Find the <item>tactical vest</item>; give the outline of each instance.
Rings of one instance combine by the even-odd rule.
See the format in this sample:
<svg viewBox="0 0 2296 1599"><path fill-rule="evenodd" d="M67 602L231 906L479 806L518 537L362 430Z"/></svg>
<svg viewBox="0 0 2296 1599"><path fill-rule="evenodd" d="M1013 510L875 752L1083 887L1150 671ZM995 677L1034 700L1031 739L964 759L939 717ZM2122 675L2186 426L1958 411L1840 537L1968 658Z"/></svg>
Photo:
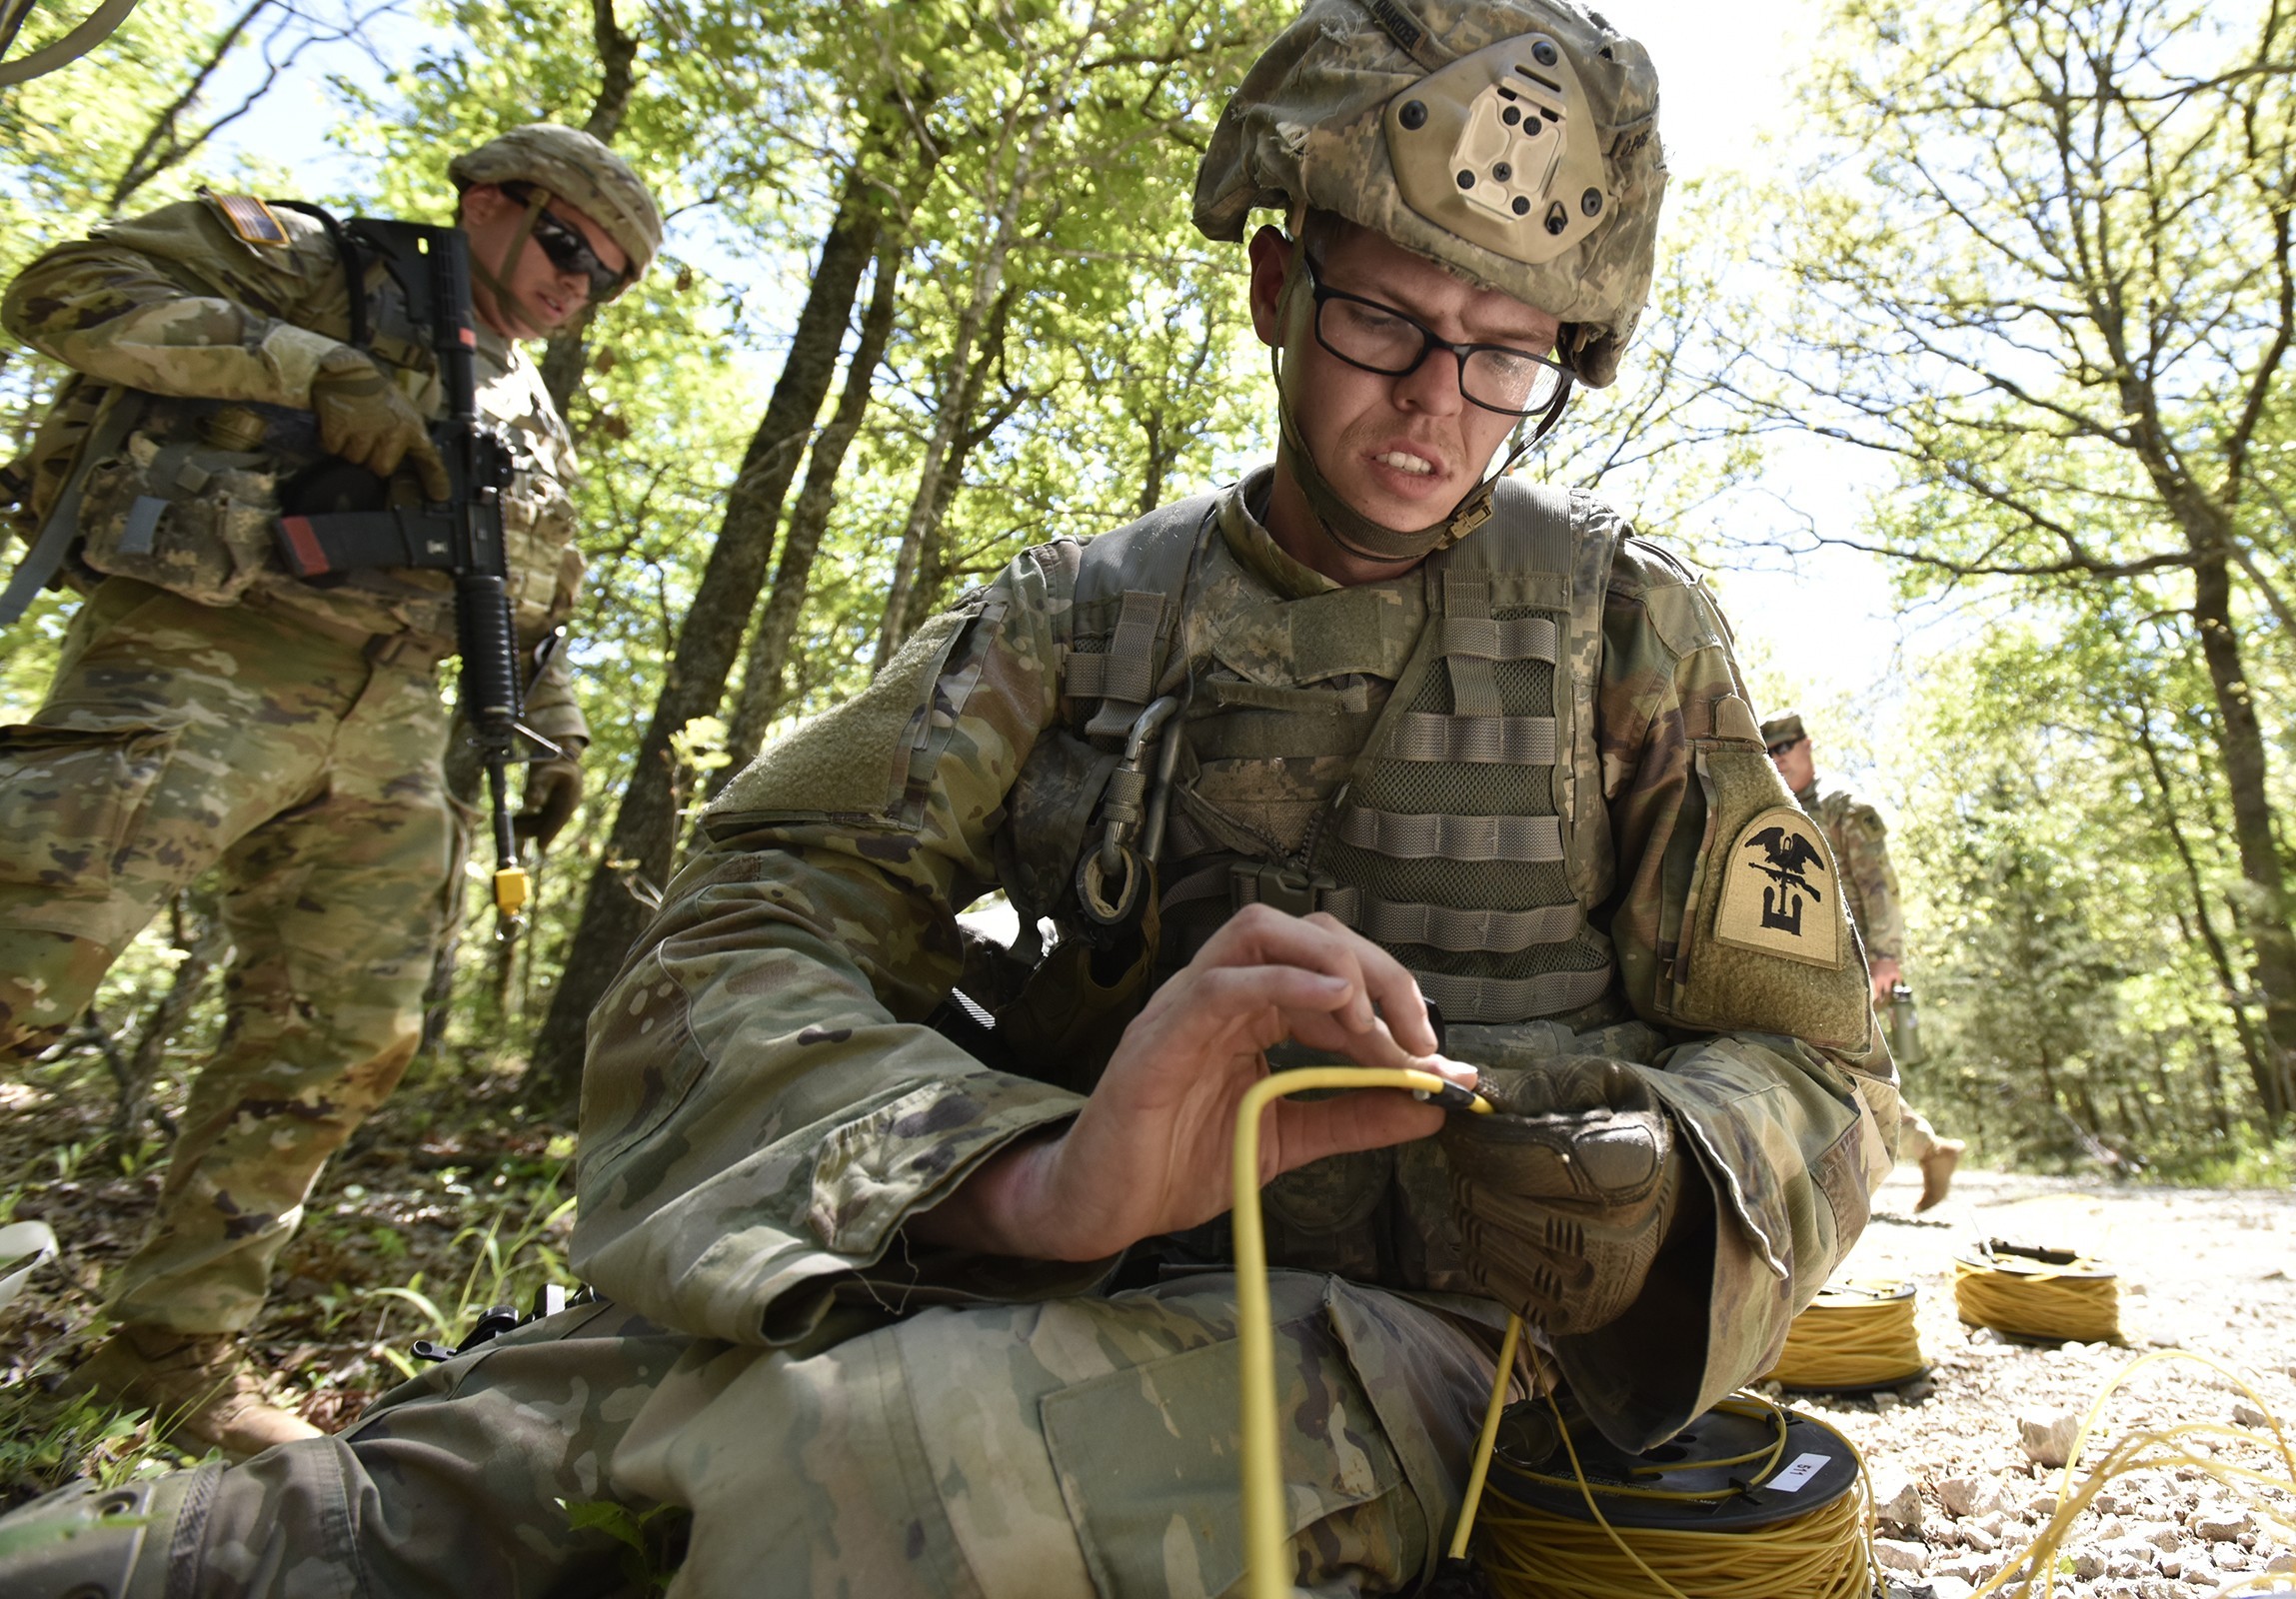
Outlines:
<svg viewBox="0 0 2296 1599"><path fill-rule="evenodd" d="M282 509L327 509L324 504L296 504L299 486L321 495L342 466L321 449L311 411L245 402L168 397L81 380L72 383L44 423L28 462L37 482L78 481L80 497L69 567L84 588L107 576L130 577L213 607L240 603L255 590L288 606L375 634L408 633L430 640L444 654L455 637L453 585L443 573L377 570L339 575L319 589L290 575L276 553L276 520ZM575 518L565 481L572 474L570 445L541 418L550 405L532 365L514 357L510 369L482 383L477 404L510 443L518 472L503 501L509 585L520 635L535 639L552 628ZM377 264L365 273L366 348L426 414L440 404L433 358L396 282ZM281 221L316 273L342 273L316 222L286 212ZM339 314L324 321L315 331L348 339ZM43 493L27 510L45 518L54 496ZM61 473L47 464L68 450L69 465ZM411 486L395 481L389 493L413 495Z"/></svg>
<svg viewBox="0 0 2296 1599"><path fill-rule="evenodd" d="M1614 871L1592 720L1604 595L1619 528L1586 497L1505 482L1488 526L1405 577L1283 602L1263 594L1239 609L1206 592L1201 573L1218 502L1200 496L1092 542L1082 552L1063 687L1068 738L1049 737L1032 760L1073 770L1054 787L1073 797L1067 825L1047 829L1065 855L1010 884L1026 925L1045 912L1071 927L1078 907L1059 893L1117 823L1137 816L1148 777L1124 759L1130 735L1158 697L1179 698L1169 821L1159 858L1161 969L1179 966L1236 906L1256 900L1330 913L1396 954L1449 1022L1514 1023L1547 1016L1599 1023L1613 988L1611 943L1587 915L1609 892ZM1100 830L1082 814L1101 796ZM1018 795L1047 785L1025 773Z"/></svg>
<svg viewBox="0 0 2296 1599"><path fill-rule="evenodd" d="M1065 937L1032 985L1038 1005L1075 995L1085 1016L1126 982L1108 960L1071 958L1108 932L1084 899L1110 837L1145 850L1155 830L1155 774L1167 764L1138 736L1166 702L1170 789L1148 924L1159 972L1175 970L1243 903L1328 912L1397 955L1450 1025L1453 1048L1488 1065L1589 1049L1642 1058L1657 1042L1618 993L1609 937L1587 917L1609 894L1615 873L1593 722L1605 592L1621 526L1588 498L1504 482L1490 524L1404 578L1283 601L1212 553L1219 500L1199 496L1084 546L1062 674L1062 725L1042 736L1010 798L1004 876L1026 930L1050 913ZM1268 1259L1278 1264L1445 1292L1478 1293L1451 1235L1448 1175L1434 1142L1323 1158L1273 1180L1263 1194ZM1022 1048L1016 1066L1088 1091L1130 1012L1119 1008L1062 1036L1066 1051ZM1148 1254L1185 1264L1232 1259L1224 1218L1156 1242ZM1054 1034L1027 996L1003 1014L1016 1044Z"/></svg>

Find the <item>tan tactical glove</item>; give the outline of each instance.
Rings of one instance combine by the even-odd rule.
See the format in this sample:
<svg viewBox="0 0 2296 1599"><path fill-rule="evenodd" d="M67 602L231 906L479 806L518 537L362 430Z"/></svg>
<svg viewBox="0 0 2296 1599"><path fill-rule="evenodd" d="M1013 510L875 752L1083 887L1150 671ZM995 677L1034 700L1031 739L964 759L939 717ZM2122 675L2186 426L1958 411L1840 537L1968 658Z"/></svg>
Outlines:
<svg viewBox="0 0 2296 1599"><path fill-rule="evenodd" d="M1587 1333L1613 1322L1637 1300L1675 1210L1683 1162L1669 1117L1637 1070L1620 1060L1566 1056L1530 1069L1485 1068L1476 1089L1495 1106L1489 1115L1452 1111L1439 1137L1452 1177L1453 1216L1467 1268L1488 1294L1529 1321L1557 1335Z"/></svg>
<svg viewBox="0 0 2296 1599"><path fill-rule="evenodd" d="M338 346L323 357L310 385L312 411L316 413L322 446L330 453L387 479L404 462L411 462L429 500L445 500L451 489L448 474L429 436L427 423L401 390L371 358L350 346Z"/></svg>
<svg viewBox="0 0 2296 1599"><path fill-rule="evenodd" d="M513 819L514 835L520 844L532 839L538 851L545 851L575 813L582 796L584 781L579 759L581 745L569 743L566 756L531 765L527 773L522 809Z"/></svg>

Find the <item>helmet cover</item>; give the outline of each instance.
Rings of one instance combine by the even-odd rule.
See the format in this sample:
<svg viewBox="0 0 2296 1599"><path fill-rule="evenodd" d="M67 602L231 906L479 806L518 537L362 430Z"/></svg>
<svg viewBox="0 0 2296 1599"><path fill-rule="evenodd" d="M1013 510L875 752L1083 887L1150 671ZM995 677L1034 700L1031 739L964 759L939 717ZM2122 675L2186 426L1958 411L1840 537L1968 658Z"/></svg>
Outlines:
<svg viewBox="0 0 2296 1599"><path fill-rule="evenodd" d="M547 190L594 219L626 254L630 266L614 299L643 273L659 251L664 225L652 194L630 166L594 136L577 129L549 123L535 123L516 128L454 158L447 172L459 191L476 185L527 182Z"/></svg>
<svg viewBox="0 0 2296 1599"><path fill-rule="evenodd" d="M1223 111L1198 171L1193 212L1197 229L1214 240L1240 241L1249 212L1258 207L1335 213L1492 290L1554 315L1564 324L1557 356L1589 387L1608 386L1648 295L1657 218L1666 176L1656 130L1657 78L1644 49L1571 0L1312 0L1262 55Z"/></svg>

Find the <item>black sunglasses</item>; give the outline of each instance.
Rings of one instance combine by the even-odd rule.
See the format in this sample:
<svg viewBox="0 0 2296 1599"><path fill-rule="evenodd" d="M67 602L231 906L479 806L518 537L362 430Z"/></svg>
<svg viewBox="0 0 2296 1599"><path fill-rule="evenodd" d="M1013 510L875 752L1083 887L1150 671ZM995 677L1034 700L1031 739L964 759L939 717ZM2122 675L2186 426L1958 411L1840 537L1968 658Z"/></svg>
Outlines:
<svg viewBox="0 0 2296 1599"><path fill-rule="evenodd" d="M591 300L598 301L615 292L624 280L624 273L607 267L578 228L546 209L536 215L530 236L557 270L587 278ZM521 183L504 183L500 188L520 205L531 205L534 187Z"/></svg>

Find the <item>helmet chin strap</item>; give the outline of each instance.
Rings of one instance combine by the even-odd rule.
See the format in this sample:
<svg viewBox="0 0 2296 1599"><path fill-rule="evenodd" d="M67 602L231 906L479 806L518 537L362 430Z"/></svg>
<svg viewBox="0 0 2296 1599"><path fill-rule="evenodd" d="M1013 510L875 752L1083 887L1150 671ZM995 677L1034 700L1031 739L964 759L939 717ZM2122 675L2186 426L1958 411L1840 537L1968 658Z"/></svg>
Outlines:
<svg viewBox="0 0 2296 1599"><path fill-rule="evenodd" d="M471 263L474 276L486 285L500 312L524 321L529 328L547 332L546 319L511 284L517 265L541 215L552 197L549 191L535 184L521 224L499 263L489 263L473 251Z"/></svg>
<svg viewBox="0 0 2296 1599"><path fill-rule="evenodd" d="M1522 438L1497 469L1464 496L1447 515L1416 531L1398 531L1368 518L1344 501L1321 472L1299 429L1284 378L1280 343L1269 350L1277 394L1279 430L1291 476L1326 534L1346 552L1381 565L1415 562L1461 541L1491 518L1496 483L1557 424L1571 391L1568 379L1527 437ZM1303 279L1303 250L1295 247L1278 303L1279 317L1289 317L1296 287Z"/></svg>

